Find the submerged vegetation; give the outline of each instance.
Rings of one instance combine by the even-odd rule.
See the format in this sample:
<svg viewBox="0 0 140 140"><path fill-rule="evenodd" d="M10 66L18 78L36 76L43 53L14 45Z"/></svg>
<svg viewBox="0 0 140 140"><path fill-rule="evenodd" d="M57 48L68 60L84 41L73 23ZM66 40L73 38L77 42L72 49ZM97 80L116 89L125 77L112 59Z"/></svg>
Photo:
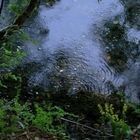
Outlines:
<svg viewBox="0 0 140 140"><path fill-rule="evenodd" d="M101 35L104 43L103 45L105 46L105 51L107 55L107 57L106 58L109 64L110 65L118 72L123 72L126 67L129 68L131 61L134 63L139 55L139 45L132 41L129 41L127 37L127 29L123 23L122 25L118 19L114 19L113 21L108 21L104 26L104 30Z"/></svg>
<svg viewBox="0 0 140 140"><path fill-rule="evenodd" d="M56 68L56 72L54 71L50 72L48 79L50 80L50 90L48 91L43 89L42 86L29 87L29 76L37 69L43 67L43 64L34 63L34 62L23 64L21 63L26 55L22 48L23 42L24 40L32 41L32 39L21 29L28 17L30 17L37 9L40 1L32 0L23 1L23 0L21 2L17 1L8 5L9 11L13 13L14 11L14 22L10 25L0 31L0 140L27 140L31 139L40 140L58 140L87 139L91 140L95 139L104 140L119 140L130 139L132 140L139 139L139 134L140 128L137 126L140 119L140 106L129 102L124 95L125 94L115 91L109 95L105 95L91 91L84 90L79 83L75 75L71 76L66 75L69 68L68 62L71 61L74 63L74 68L78 68L82 70L82 66L79 68L79 63L80 59L71 59L64 49L64 53L57 51L54 55ZM125 66L129 67L128 62L130 58L134 62L139 54L139 45L134 42L129 41L126 34L126 28L125 24L121 24L117 19L106 23L102 32L102 39L106 54L108 63L118 72L123 72ZM70 84L73 84L79 88L74 94L69 94ZM54 5L59 0L47 0L46 3L50 6ZM130 18L133 12L130 7L127 12L130 12L126 18L131 22ZM60 89L55 89L59 82ZM71 58L75 58L73 53ZM73 79L77 80L75 84ZM24 13L22 9L26 9ZM30 4L34 2L34 5ZM31 9L31 13L27 13L30 11Z"/></svg>
<svg viewBox="0 0 140 140"><path fill-rule="evenodd" d="M140 1L138 0L134 1L128 0L129 1L123 0L120 1L123 3L125 10L126 15L126 19L130 26L136 28L140 29L140 18L139 20L140 12L140 7L139 9L140 5Z"/></svg>

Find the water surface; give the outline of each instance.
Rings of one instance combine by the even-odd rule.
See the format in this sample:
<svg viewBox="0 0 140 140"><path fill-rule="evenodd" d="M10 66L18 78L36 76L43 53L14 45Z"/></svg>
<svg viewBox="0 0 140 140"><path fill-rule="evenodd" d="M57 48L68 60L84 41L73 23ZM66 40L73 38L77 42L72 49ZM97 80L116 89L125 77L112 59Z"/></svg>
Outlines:
<svg viewBox="0 0 140 140"><path fill-rule="evenodd" d="M138 91L139 93L139 83L138 79L139 73L139 50L140 32L134 23L128 20L126 8L130 6L130 2L115 0L103 0L99 2L95 0L62 0L56 3L52 8L48 7L44 4L41 4L37 15L30 20L27 24L30 27L25 29L35 40L39 40L37 44L33 44L28 42L25 43L25 50L28 54L28 61L35 61L42 64L41 68L30 77L30 84L43 86L47 90L52 90L55 92L61 91L66 87L69 94L76 94L79 90L99 92L108 94L114 91L122 89L132 100L132 92L135 93L133 99L136 100ZM134 20L138 20L136 16Z"/></svg>

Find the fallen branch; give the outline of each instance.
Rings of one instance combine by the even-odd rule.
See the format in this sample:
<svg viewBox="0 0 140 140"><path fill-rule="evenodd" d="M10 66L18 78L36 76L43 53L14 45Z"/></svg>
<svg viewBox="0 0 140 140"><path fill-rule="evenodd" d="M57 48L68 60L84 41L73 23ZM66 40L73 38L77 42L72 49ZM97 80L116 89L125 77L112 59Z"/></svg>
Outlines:
<svg viewBox="0 0 140 140"><path fill-rule="evenodd" d="M59 118L63 121L65 121L76 125L81 126L85 128L89 129L93 131L98 132L102 134L103 132L99 130L86 125L82 124L78 122L73 121L65 118ZM114 137L114 136L108 133L103 133L107 136L110 137Z"/></svg>

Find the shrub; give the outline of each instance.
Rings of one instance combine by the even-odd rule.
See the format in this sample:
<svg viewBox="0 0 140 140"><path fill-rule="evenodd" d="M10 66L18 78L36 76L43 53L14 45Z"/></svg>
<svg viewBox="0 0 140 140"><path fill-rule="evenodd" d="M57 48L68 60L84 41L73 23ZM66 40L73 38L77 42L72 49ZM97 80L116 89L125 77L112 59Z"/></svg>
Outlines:
<svg viewBox="0 0 140 140"><path fill-rule="evenodd" d="M103 108L99 103L98 106L101 116L101 118L105 123L105 121L109 121L111 124L112 131L114 135L114 139L117 140L123 140L125 136L126 137L130 137L131 133L131 130L129 126L125 121L126 116L125 115L127 110L127 106L128 105L124 104L122 112L122 118L119 118L117 113L116 115L114 112L114 108L112 104L108 105L109 104L105 104L105 105Z"/></svg>
<svg viewBox="0 0 140 140"><path fill-rule="evenodd" d="M60 108L55 106L53 107L50 105L49 104L47 108L40 107L36 102L35 105L35 112L32 111L32 105L29 103L25 103L23 104L19 103L19 98L17 95L13 100L9 101L1 99L0 102L0 137L2 138L4 137L5 138L9 135L13 134L14 133L20 132L30 128L32 126L40 130L45 133L53 135L59 138L61 138L61 140L69 139L69 138L65 131L65 124L61 124L60 118L66 115L70 116L74 116L73 115L66 112Z"/></svg>

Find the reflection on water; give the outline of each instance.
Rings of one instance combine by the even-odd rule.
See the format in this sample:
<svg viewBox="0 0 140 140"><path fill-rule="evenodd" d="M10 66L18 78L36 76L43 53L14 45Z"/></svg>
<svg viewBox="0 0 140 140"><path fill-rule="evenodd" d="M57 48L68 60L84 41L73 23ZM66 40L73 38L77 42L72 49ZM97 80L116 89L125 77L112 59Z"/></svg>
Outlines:
<svg viewBox="0 0 140 140"><path fill-rule="evenodd" d="M125 12L126 22L128 22L131 27L135 28L140 29L140 1L138 0L132 1L134 0L121 0L125 9Z"/></svg>
<svg viewBox="0 0 140 140"><path fill-rule="evenodd" d="M109 21L105 23L103 30L101 33L103 46L105 47L105 51L107 56L106 55L106 59L109 65L113 67L117 72L123 72L124 70L129 68L132 63L134 63L139 55L139 44L132 40L133 41L128 40L127 33L127 29L124 24L121 25L120 21L115 19L113 21Z"/></svg>
<svg viewBox="0 0 140 140"><path fill-rule="evenodd" d="M129 12L128 6L131 9L129 5L131 5L129 1L121 0L123 1L115 0L104 0L100 2L91 0L62 0L51 8L49 8L45 5L41 4L38 13L32 20L27 23L31 26L25 30L35 38L39 40L37 44L33 44L26 42L25 44L29 49L24 50L29 54L27 59L35 61L39 61L43 63L43 67L31 76L30 81L33 85L41 85L47 90L55 92L59 92L64 91L70 94L75 94L80 90L101 92L104 93L109 93L118 90L120 86L124 86L124 89L127 93L129 89L127 82L130 77L125 73L132 73L131 65L133 65L138 61L139 53L139 38L140 34L136 27L135 29L132 28L138 26L138 10L133 10L130 13L134 13L134 15L130 15ZM133 17L130 21L130 16ZM132 6L138 5L133 2L135 4ZM132 31L135 30L136 34Z"/></svg>
<svg viewBox="0 0 140 140"><path fill-rule="evenodd" d="M31 79L31 83L34 83L35 86L39 84L44 87L51 92L57 92L61 93L63 91L67 92L69 94L74 94L80 90L93 91L99 92L99 88L98 81L94 77L98 75L94 73L95 72L88 69L88 65L86 64L86 60L81 56L79 56L80 52L76 52L72 49L69 48L68 51L66 48L60 47L60 48L56 50L53 54L50 55L45 57L45 60L42 59L44 67L42 69L39 73L35 73L35 75L32 75Z"/></svg>

